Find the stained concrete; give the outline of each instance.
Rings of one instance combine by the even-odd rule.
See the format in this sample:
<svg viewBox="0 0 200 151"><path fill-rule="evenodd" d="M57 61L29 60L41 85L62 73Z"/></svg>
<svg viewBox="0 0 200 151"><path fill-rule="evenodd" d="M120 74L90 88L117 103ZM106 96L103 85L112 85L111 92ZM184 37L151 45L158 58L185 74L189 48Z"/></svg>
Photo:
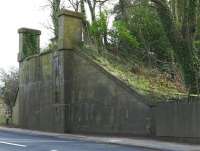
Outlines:
<svg viewBox="0 0 200 151"><path fill-rule="evenodd" d="M134 91L127 88L120 84L119 80L114 77L102 69L97 65L75 51L56 51L56 52L30 58L31 59L25 61L20 64L20 88L19 92L20 110L20 117L19 122L21 127L33 129L61 132L107 133L109 133L143 135L148 135L150 132L148 128L149 122L149 118L151 120L150 107L143 102L143 98Z"/></svg>
<svg viewBox="0 0 200 151"><path fill-rule="evenodd" d="M108 73L99 66L78 52L67 51L69 52L65 52L65 84L66 100L70 100L66 103L68 108L66 114L67 119L69 119L69 123L66 124L72 132L107 133L126 134L143 135L148 135L149 133L148 125L150 124L148 119L151 119L150 107L144 103L143 97L138 95L135 91L129 89L122 84L120 82L118 79Z"/></svg>
<svg viewBox="0 0 200 151"><path fill-rule="evenodd" d="M33 29L25 28L21 28L18 30L19 36L19 48L18 61L20 62L27 57L37 54L40 52L40 39L41 31Z"/></svg>
<svg viewBox="0 0 200 151"><path fill-rule="evenodd" d="M162 103L158 105L158 106L154 108L154 113L156 124L156 136L169 137L186 138L190 139L191 138L200 138L200 128L199 130L200 124L200 117L199 119L200 111L200 103L199 101L195 99L196 100L190 101L184 100L174 101L167 103Z"/></svg>

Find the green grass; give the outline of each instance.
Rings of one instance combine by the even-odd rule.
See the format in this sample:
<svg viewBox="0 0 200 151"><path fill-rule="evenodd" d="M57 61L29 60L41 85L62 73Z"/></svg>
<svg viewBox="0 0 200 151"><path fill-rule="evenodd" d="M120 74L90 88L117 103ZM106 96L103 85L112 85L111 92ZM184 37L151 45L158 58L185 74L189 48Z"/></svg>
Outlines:
<svg viewBox="0 0 200 151"><path fill-rule="evenodd" d="M112 54L104 52L100 55L94 48L85 47L87 48L83 48L83 52L88 56L95 62L105 69L107 71L118 78L119 79L123 81L129 86L133 89L134 89L139 93L145 95L149 95L161 97L163 96L168 97L181 97L186 95L186 91L182 90L181 90L172 82L163 77L164 74L161 73L157 71L156 72L152 74L151 70L144 67L142 69L142 74L140 73L138 74L131 72L131 68L133 64L128 61L118 57L112 55Z"/></svg>

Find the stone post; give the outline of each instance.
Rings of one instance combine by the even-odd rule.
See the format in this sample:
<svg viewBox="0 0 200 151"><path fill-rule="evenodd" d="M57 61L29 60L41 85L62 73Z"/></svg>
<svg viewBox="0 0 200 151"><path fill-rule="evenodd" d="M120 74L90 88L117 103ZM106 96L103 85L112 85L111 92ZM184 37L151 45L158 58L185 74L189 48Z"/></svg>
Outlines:
<svg viewBox="0 0 200 151"><path fill-rule="evenodd" d="M83 17L81 13L71 11L63 9L59 15L59 25L58 42L58 49L61 50L72 50L81 44L82 40L82 21Z"/></svg>
<svg viewBox="0 0 200 151"><path fill-rule="evenodd" d="M40 39L41 31L33 29L24 28L20 28L18 31L19 35L19 50L18 61L20 62L27 57L37 54L40 52Z"/></svg>

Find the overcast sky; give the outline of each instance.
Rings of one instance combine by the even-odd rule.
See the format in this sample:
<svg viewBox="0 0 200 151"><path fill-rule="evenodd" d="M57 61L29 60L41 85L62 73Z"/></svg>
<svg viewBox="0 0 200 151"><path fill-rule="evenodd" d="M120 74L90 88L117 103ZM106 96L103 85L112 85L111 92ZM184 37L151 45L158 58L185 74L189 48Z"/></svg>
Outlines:
<svg viewBox="0 0 200 151"><path fill-rule="evenodd" d="M1 1L0 10L0 20L1 18L0 27L0 68L8 69L9 68L13 66L18 66L17 60L18 46L18 35L17 30L22 27L26 27L38 29L42 30L41 41L41 47L45 47L46 44L47 46L48 40L51 36L51 32L47 30L46 26L48 26L49 19L49 9L46 7L42 7L46 5L47 0L3 0L5 1Z"/></svg>

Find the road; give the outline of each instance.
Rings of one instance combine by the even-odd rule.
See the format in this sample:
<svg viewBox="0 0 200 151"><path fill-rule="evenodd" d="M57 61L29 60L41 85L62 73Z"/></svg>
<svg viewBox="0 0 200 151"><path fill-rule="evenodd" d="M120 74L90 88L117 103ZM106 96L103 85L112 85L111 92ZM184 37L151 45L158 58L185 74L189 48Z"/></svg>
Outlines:
<svg viewBox="0 0 200 151"><path fill-rule="evenodd" d="M33 135L21 133L11 132L0 131L0 151L153 151L153 150L137 148L138 147L128 147L124 146L107 144L103 144L85 141L70 139L63 139L51 136L46 136L42 135L42 136L37 135Z"/></svg>

